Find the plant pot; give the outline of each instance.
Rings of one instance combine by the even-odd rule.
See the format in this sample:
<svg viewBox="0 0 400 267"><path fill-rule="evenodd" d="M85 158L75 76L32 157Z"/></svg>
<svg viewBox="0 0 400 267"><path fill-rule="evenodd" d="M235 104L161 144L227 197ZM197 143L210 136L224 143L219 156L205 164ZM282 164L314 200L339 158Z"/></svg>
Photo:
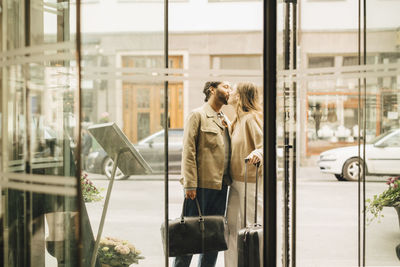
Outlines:
<svg viewBox="0 0 400 267"><path fill-rule="evenodd" d="M394 208L396 211L398 216L399 226L400 228L400 206L395 206Z"/></svg>

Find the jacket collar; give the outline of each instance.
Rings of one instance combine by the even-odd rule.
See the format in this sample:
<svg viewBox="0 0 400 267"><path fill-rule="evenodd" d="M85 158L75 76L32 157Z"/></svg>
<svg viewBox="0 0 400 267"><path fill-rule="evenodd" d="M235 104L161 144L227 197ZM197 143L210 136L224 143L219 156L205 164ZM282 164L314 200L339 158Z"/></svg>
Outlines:
<svg viewBox="0 0 400 267"><path fill-rule="evenodd" d="M215 123L222 129L226 128L222 125L222 124L220 120L217 116L217 112L211 107L209 103L205 103L204 106L203 106L207 116L207 118L212 118Z"/></svg>
<svg viewBox="0 0 400 267"><path fill-rule="evenodd" d="M209 103L205 103L203 106L205 111L208 118L213 117L217 117L217 112L213 109Z"/></svg>

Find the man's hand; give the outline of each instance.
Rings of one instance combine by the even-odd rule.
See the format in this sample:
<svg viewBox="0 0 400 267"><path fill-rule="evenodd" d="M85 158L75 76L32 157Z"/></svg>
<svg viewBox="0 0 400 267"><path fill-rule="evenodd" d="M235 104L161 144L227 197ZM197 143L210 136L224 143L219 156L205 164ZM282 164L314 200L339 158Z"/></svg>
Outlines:
<svg viewBox="0 0 400 267"><path fill-rule="evenodd" d="M189 199L194 200L196 197L196 191L195 189L193 190L186 190L185 198L191 198Z"/></svg>

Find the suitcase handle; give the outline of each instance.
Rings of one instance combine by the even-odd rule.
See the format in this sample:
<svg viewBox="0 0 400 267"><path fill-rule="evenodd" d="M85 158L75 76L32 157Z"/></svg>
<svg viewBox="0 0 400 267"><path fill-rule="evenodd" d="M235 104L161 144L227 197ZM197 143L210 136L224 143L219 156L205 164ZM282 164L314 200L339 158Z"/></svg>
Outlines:
<svg viewBox="0 0 400 267"><path fill-rule="evenodd" d="M245 188L244 207L244 218L243 227L246 227L247 221L247 175L248 163L249 159L246 158L244 161L245 161L245 173L244 177L245 183ZM258 172L260 164L260 162L259 162L255 164L256 166L256 178L255 197L255 210L254 219L255 225L257 222L257 210L258 192Z"/></svg>

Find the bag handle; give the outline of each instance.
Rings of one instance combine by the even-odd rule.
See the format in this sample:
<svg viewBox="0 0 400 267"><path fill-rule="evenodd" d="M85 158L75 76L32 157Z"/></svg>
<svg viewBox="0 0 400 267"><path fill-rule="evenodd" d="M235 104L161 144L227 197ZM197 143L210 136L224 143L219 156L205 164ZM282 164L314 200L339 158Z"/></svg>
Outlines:
<svg viewBox="0 0 400 267"><path fill-rule="evenodd" d="M246 158L245 161L245 173L244 177L245 183L245 188L244 207L244 223L243 221L244 226L242 227L246 227L247 217L247 174L248 164L249 159ZM258 191L258 171L260 164L260 162L259 162L255 164L256 166L256 178L255 197L255 213L254 222L257 223L257 209Z"/></svg>
<svg viewBox="0 0 400 267"><path fill-rule="evenodd" d="M203 216L201 212L200 206L197 198L195 198L195 200L198 211L200 221L204 221ZM184 212L188 199L185 198L184 201L181 214L181 223L184 223Z"/></svg>
<svg viewBox="0 0 400 267"><path fill-rule="evenodd" d="M199 217L200 230L203 232L204 232L205 228L203 215L202 215L199 203L197 198L196 196L195 200L198 211ZM185 223L184 215L184 211L186 206L186 204L188 200L185 197L182 210L180 223L183 224Z"/></svg>

